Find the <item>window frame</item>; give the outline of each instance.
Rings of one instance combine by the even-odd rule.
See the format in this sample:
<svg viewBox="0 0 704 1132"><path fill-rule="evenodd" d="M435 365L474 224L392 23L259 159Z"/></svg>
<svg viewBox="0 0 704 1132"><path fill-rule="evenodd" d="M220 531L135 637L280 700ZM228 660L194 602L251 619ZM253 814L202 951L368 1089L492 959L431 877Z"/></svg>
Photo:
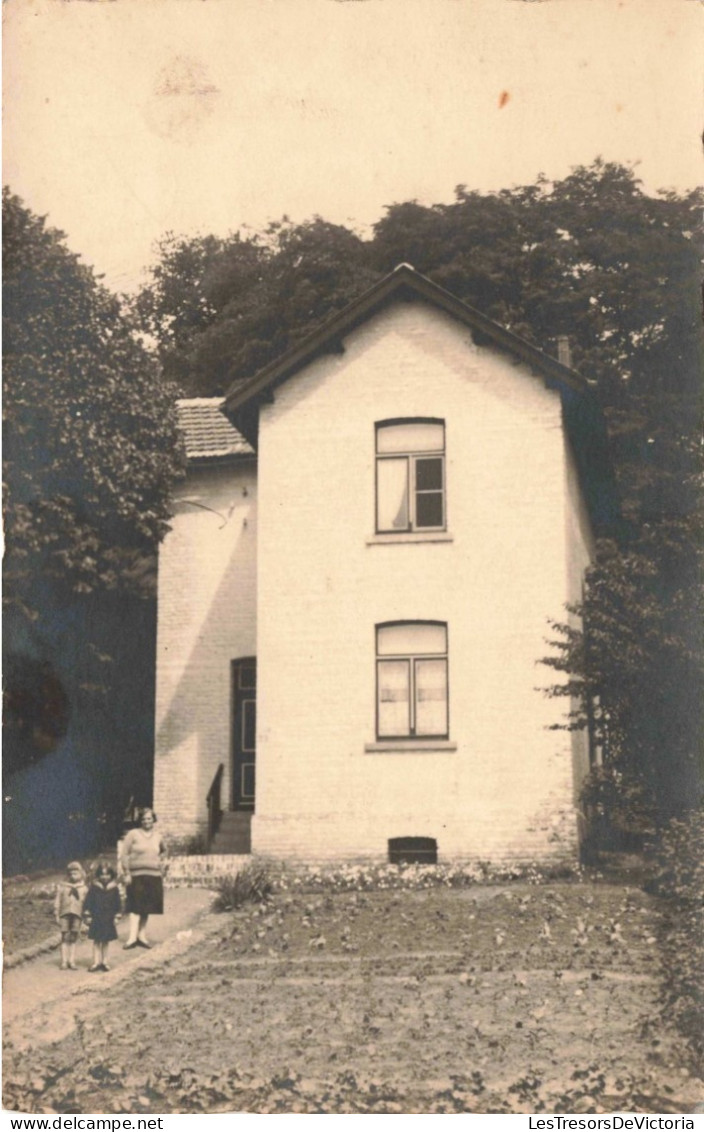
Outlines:
<svg viewBox="0 0 704 1132"><path fill-rule="evenodd" d="M385 536L401 536L412 534L424 535L447 531L446 439L446 425L445 418L425 417L386 418L375 423L375 534ZM406 460L406 489L408 504L408 521L405 527L381 528L379 518L379 496L380 486L379 467L381 461ZM442 448L431 450L419 450L409 449L405 451L383 453L379 453L379 434L384 429L413 424L438 425L442 427ZM420 494L440 493L442 512L442 522L437 525L418 525L417 516L417 499ZM439 489L418 489L417 484L417 462L424 459L439 459L441 466L441 485Z"/></svg>
<svg viewBox="0 0 704 1132"><path fill-rule="evenodd" d="M401 619L377 623L375 627L375 734L377 743L445 741L449 740L450 730L449 710L450 704L449 673L449 632L447 622L433 619ZM408 663L408 732L404 734L384 735L380 734L380 684L379 677L381 664L387 661ZM445 662L445 732L417 733L417 695L416 664L428 660ZM445 652L430 652L422 650L395 654L379 654L379 631L389 627L427 625L443 626L445 635Z"/></svg>

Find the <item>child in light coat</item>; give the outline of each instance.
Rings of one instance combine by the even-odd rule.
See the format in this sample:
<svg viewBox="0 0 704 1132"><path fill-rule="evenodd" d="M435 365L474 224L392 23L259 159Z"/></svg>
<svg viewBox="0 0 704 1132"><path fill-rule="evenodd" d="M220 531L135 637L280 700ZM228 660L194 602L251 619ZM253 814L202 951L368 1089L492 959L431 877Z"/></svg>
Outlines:
<svg viewBox="0 0 704 1132"><path fill-rule="evenodd" d="M82 923L83 907L87 892L84 869L78 861L72 861L67 865L66 879L57 885L54 909L56 920L61 932L61 970L76 970L75 957L75 949Z"/></svg>

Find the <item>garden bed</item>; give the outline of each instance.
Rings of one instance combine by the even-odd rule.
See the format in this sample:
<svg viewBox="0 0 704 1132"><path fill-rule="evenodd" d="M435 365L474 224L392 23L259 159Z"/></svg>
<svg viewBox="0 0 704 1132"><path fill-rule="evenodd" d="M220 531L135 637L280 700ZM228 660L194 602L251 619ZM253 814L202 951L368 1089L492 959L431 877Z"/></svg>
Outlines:
<svg viewBox="0 0 704 1132"><path fill-rule="evenodd" d="M32 1112L367 1112L690 1112L701 1096L700 1084L691 1078L682 1041L659 1015L658 900L621 884L516 884L500 886L359 891L281 892L269 900L222 915L214 933L185 954L146 967L71 1005L77 1012L76 1028L58 1044L15 1051L9 1031L5 1049L6 1106Z"/></svg>
<svg viewBox="0 0 704 1132"><path fill-rule="evenodd" d="M40 943L58 931L54 913L54 902L57 880L61 878L59 873L55 878L49 877L35 881L12 881L3 883L2 905L3 923L3 942L6 955L14 955L27 948Z"/></svg>

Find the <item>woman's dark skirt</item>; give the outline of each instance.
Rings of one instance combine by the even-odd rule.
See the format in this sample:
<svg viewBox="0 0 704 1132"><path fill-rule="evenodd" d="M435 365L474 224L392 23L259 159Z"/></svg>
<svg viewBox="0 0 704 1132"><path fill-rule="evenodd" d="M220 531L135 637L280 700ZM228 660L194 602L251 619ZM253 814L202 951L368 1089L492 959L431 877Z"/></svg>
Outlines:
<svg viewBox="0 0 704 1132"><path fill-rule="evenodd" d="M146 915L163 914L163 884L161 876L147 875L132 876L132 882L126 888L126 912L142 916Z"/></svg>

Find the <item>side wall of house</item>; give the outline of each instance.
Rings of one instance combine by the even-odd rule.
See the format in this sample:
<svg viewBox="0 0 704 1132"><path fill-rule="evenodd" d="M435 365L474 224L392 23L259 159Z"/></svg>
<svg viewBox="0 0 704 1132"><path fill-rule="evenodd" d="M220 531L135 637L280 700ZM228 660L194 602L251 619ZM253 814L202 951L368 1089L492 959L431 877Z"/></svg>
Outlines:
<svg viewBox="0 0 704 1132"><path fill-rule="evenodd" d="M178 491L171 531L161 546L159 560L154 802L162 832L184 838L206 830L206 795L220 762L224 763L223 804L228 807L230 787L231 702L230 673L232 659L256 655L256 470L253 458L235 464L191 470Z"/></svg>
<svg viewBox="0 0 704 1132"><path fill-rule="evenodd" d="M492 349L473 345L470 332L430 306L417 302L394 304L348 336L344 354L319 358L277 391L260 416L258 590L258 775L252 846L258 853L312 859L386 857L389 837L424 836L436 838L441 858L542 859L573 854L576 840L570 735L548 730L559 709L536 689L548 681L536 662L546 652L547 619L560 617L572 593L581 552L575 551L573 481L563 437L559 396L534 374ZM396 619L446 621L449 635L450 748L428 742L414 750L374 750L375 730L375 624ZM375 421L416 415L445 419L448 538L437 542L374 539Z"/></svg>

